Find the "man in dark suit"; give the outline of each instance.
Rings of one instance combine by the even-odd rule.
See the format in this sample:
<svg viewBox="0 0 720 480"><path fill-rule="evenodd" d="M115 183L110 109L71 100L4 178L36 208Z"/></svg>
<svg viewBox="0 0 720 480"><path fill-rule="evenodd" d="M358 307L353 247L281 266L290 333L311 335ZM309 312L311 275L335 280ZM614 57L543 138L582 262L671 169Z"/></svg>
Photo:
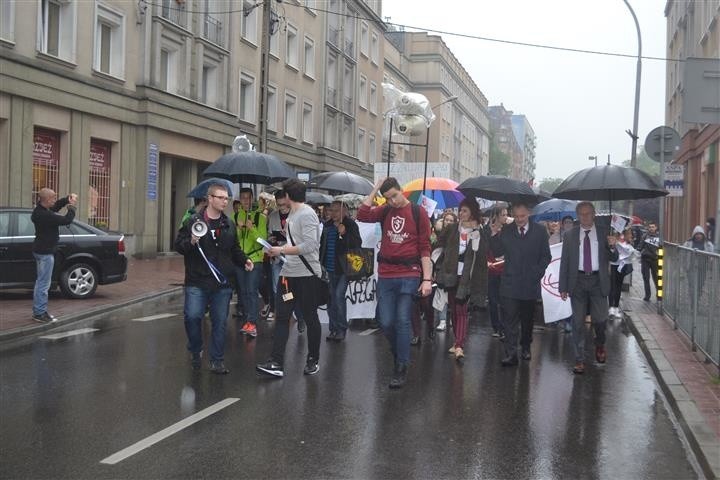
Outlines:
<svg viewBox="0 0 720 480"><path fill-rule="evenodd" d="M595 208L591 202L580 202L575 208L580 225L564 233L560 268L559 291L563 300L571 298L573 317L572 336L575 353L575 365L572 371L577 374L584 374L585 319L589 303L592 323L595 334L595 355L598 363L606 363L605 331L610 285L609 262L618 260L618 252L615 246L616 238L610 234L609 230L595 224Z"/></svg>
<svg viewBox="0 0 720 480"><path fill-rule="evenodd" d="M516 202L513 206L512 211L514 222L503 227L498 222L491 224L491 233L490 248L496 257L504 256L505 262L500 284L501 305L503 310L502 320L505 331L505 356L500 363L504 366L513 366L518 364L517 345L519 336L522 360L531 360L530 345L532 341L533 317L535 304L540 295L540 282L551 259L547 229L536 223L529 223L530 210L528 205Z"/></svg>

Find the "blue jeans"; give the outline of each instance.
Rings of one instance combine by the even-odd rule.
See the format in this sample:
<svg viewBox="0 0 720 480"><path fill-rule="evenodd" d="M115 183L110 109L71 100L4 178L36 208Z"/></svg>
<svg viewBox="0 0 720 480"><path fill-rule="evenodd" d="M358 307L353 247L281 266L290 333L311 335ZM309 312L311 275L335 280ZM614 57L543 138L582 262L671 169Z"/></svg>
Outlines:
<svg viewBox="0 0 720 480"><path fill-rule="evenodd" d="M184 309L184 322L188 341L187 348L192 353L199 353L202 349L203 345L202 324L206 309L209 304L211 324L211 336L209 352L211 361L224 361L224 349L228 314L229 316L229 303L233 292L231 287L214 290L210 290L186 285L184 289L185 296Z"/></svg>
<svg viewBox="0 0 720 480"><path fill-rule="evenodd" d="M400 364L408 364L410 358L411 320L413 299L419 286L420 279L416 277L404 277L402 278L379 278L377 284L378 316L381 327L390 344L395 361Z"/></svg>
<svg viewBox="0 0 720 480"><path fill-rule="evenodd" d="M242 267L236 268L236 274L238 286L239 299L242 303L242 309L246 316L246 321L254 324L257 323L259 315L259 299L258 295L262 273L262 264L259 263L257 267L248 272Z"/></svg>
<svg viewBox="0 0 720 480"><path fill-rule="evenodd" d="M54 264L54 254L39 254L33 253L36 263L37 270L36 279L33 296L33 315L37 316L47 312L48 298L48 293L51 283Z"/></svg>
<svg viewBox="0 0 720 480"><path fill-rule="evenodd" d="M330 301L328 306L329 328L330 332L338 333L344 336L348 327L347 314L347 303L345 298L348 282L346 275L342 273L328 272L330 293Z"/></svg>

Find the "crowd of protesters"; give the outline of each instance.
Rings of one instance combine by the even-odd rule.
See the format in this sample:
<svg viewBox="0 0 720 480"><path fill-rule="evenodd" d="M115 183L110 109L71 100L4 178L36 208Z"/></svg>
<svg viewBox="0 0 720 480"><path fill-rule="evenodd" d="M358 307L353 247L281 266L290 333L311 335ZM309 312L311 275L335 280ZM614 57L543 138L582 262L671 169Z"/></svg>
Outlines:
<svg viewBox="0 0 720 480"><path fill-rule="evenodd" d="M640 258L647 301L650 297L650 279L656 285L658 241L656 224L650 223L646 234L638 241L629 228L619 233L597 223L593 203L579 202L576 213L555 221L532 223L531 206L518 201L511 206L500 202L483 211L473 199L464 199L456 209L442 210L431 220L423 209L407 199L395 178L380 179L353 216L348 205L338 200L322 207L306 205L305 183L291 178L271 196L263 192L256 203L251 189L241 189L231 218L223 213L233 195L222 185L211 185L207 197L198 199L183 219L176 241L176 249L185 256L185 321L192 368L201 368L202 349L201 320L208 309L211 321L210 368L213 373L229 373L223 362L223 347L230 300L233 291L237 293L236 313L242 332L250 341L258 335L258 320L275 321L272 350L267 360L256 365L257 373L277 378L285 376L285 347L293 321L301 334L307 330L308 348L304 373L311 376L319 371L321 330L317 307L327 303L328 342L345 342L349 325L345 300L348 281L346 255L363 244L357 222L380 223L379 251L377 256L376 321L389 343L394 368L389 388L400 388L406 383L412 345L419 345L425 336L432 341L439 330L452 335L451 355L460 363L466 355L469 317L477 310L487 309L492 336L505 343L501 366L511 367L530 360L534 324L542 323L540 283L551 260L550 247L562 243L558 294L572 305L572 315L558 322L559 331L571 334L575 357L573 373L584 373L586 322L590 319L597 363L606 362L605 321L622 317L619 304L624 278L632 271L633 259ZM711 251L712 244L699 226L685 246ZM207 225L207 233L195 229L199 220ZM328 291L327 299L320 299L323 288Z"/></svg>

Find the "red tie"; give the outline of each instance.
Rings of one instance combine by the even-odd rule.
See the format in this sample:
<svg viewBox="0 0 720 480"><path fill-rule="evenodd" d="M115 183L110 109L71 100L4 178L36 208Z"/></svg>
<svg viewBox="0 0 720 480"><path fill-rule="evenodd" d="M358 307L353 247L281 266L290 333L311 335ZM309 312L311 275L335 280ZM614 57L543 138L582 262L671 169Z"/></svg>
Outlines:
<svg viewBox="0 0 720 480"><path fill-rule="evenodd" d="M525 227L523 226L524 227L520 227L520 234L521 238L524 238L525 234Z"/></svg>
<svg viewBox="0 0 720 480"><path fill-rule="evenodd" d="M585 237L583 241L583 269L586 274L592 274L592 261L591 254L592 256L590 241L589 236L590 230L585 230Z"/></svg>

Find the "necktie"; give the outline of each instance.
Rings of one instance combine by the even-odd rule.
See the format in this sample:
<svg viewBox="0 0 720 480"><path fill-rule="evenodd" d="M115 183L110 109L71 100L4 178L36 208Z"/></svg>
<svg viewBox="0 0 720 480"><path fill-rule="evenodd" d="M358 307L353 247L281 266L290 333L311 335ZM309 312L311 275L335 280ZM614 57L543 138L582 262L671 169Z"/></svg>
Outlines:
<svg viewBox="0 0 720 480"><path fill-rule="evenodd" d="M583 269L586 274L592 273L592 260L591 256L592 256L591 248L589 236L590 230L585 230L585 237L583 241Z"/></svg>
<svg viewBox="0 0 720 480"><path fill-rule="evenodd" d="M524 227L520 227L520 237L523 238L524 238L525 234L525 227L523 226Z"/></svg>

